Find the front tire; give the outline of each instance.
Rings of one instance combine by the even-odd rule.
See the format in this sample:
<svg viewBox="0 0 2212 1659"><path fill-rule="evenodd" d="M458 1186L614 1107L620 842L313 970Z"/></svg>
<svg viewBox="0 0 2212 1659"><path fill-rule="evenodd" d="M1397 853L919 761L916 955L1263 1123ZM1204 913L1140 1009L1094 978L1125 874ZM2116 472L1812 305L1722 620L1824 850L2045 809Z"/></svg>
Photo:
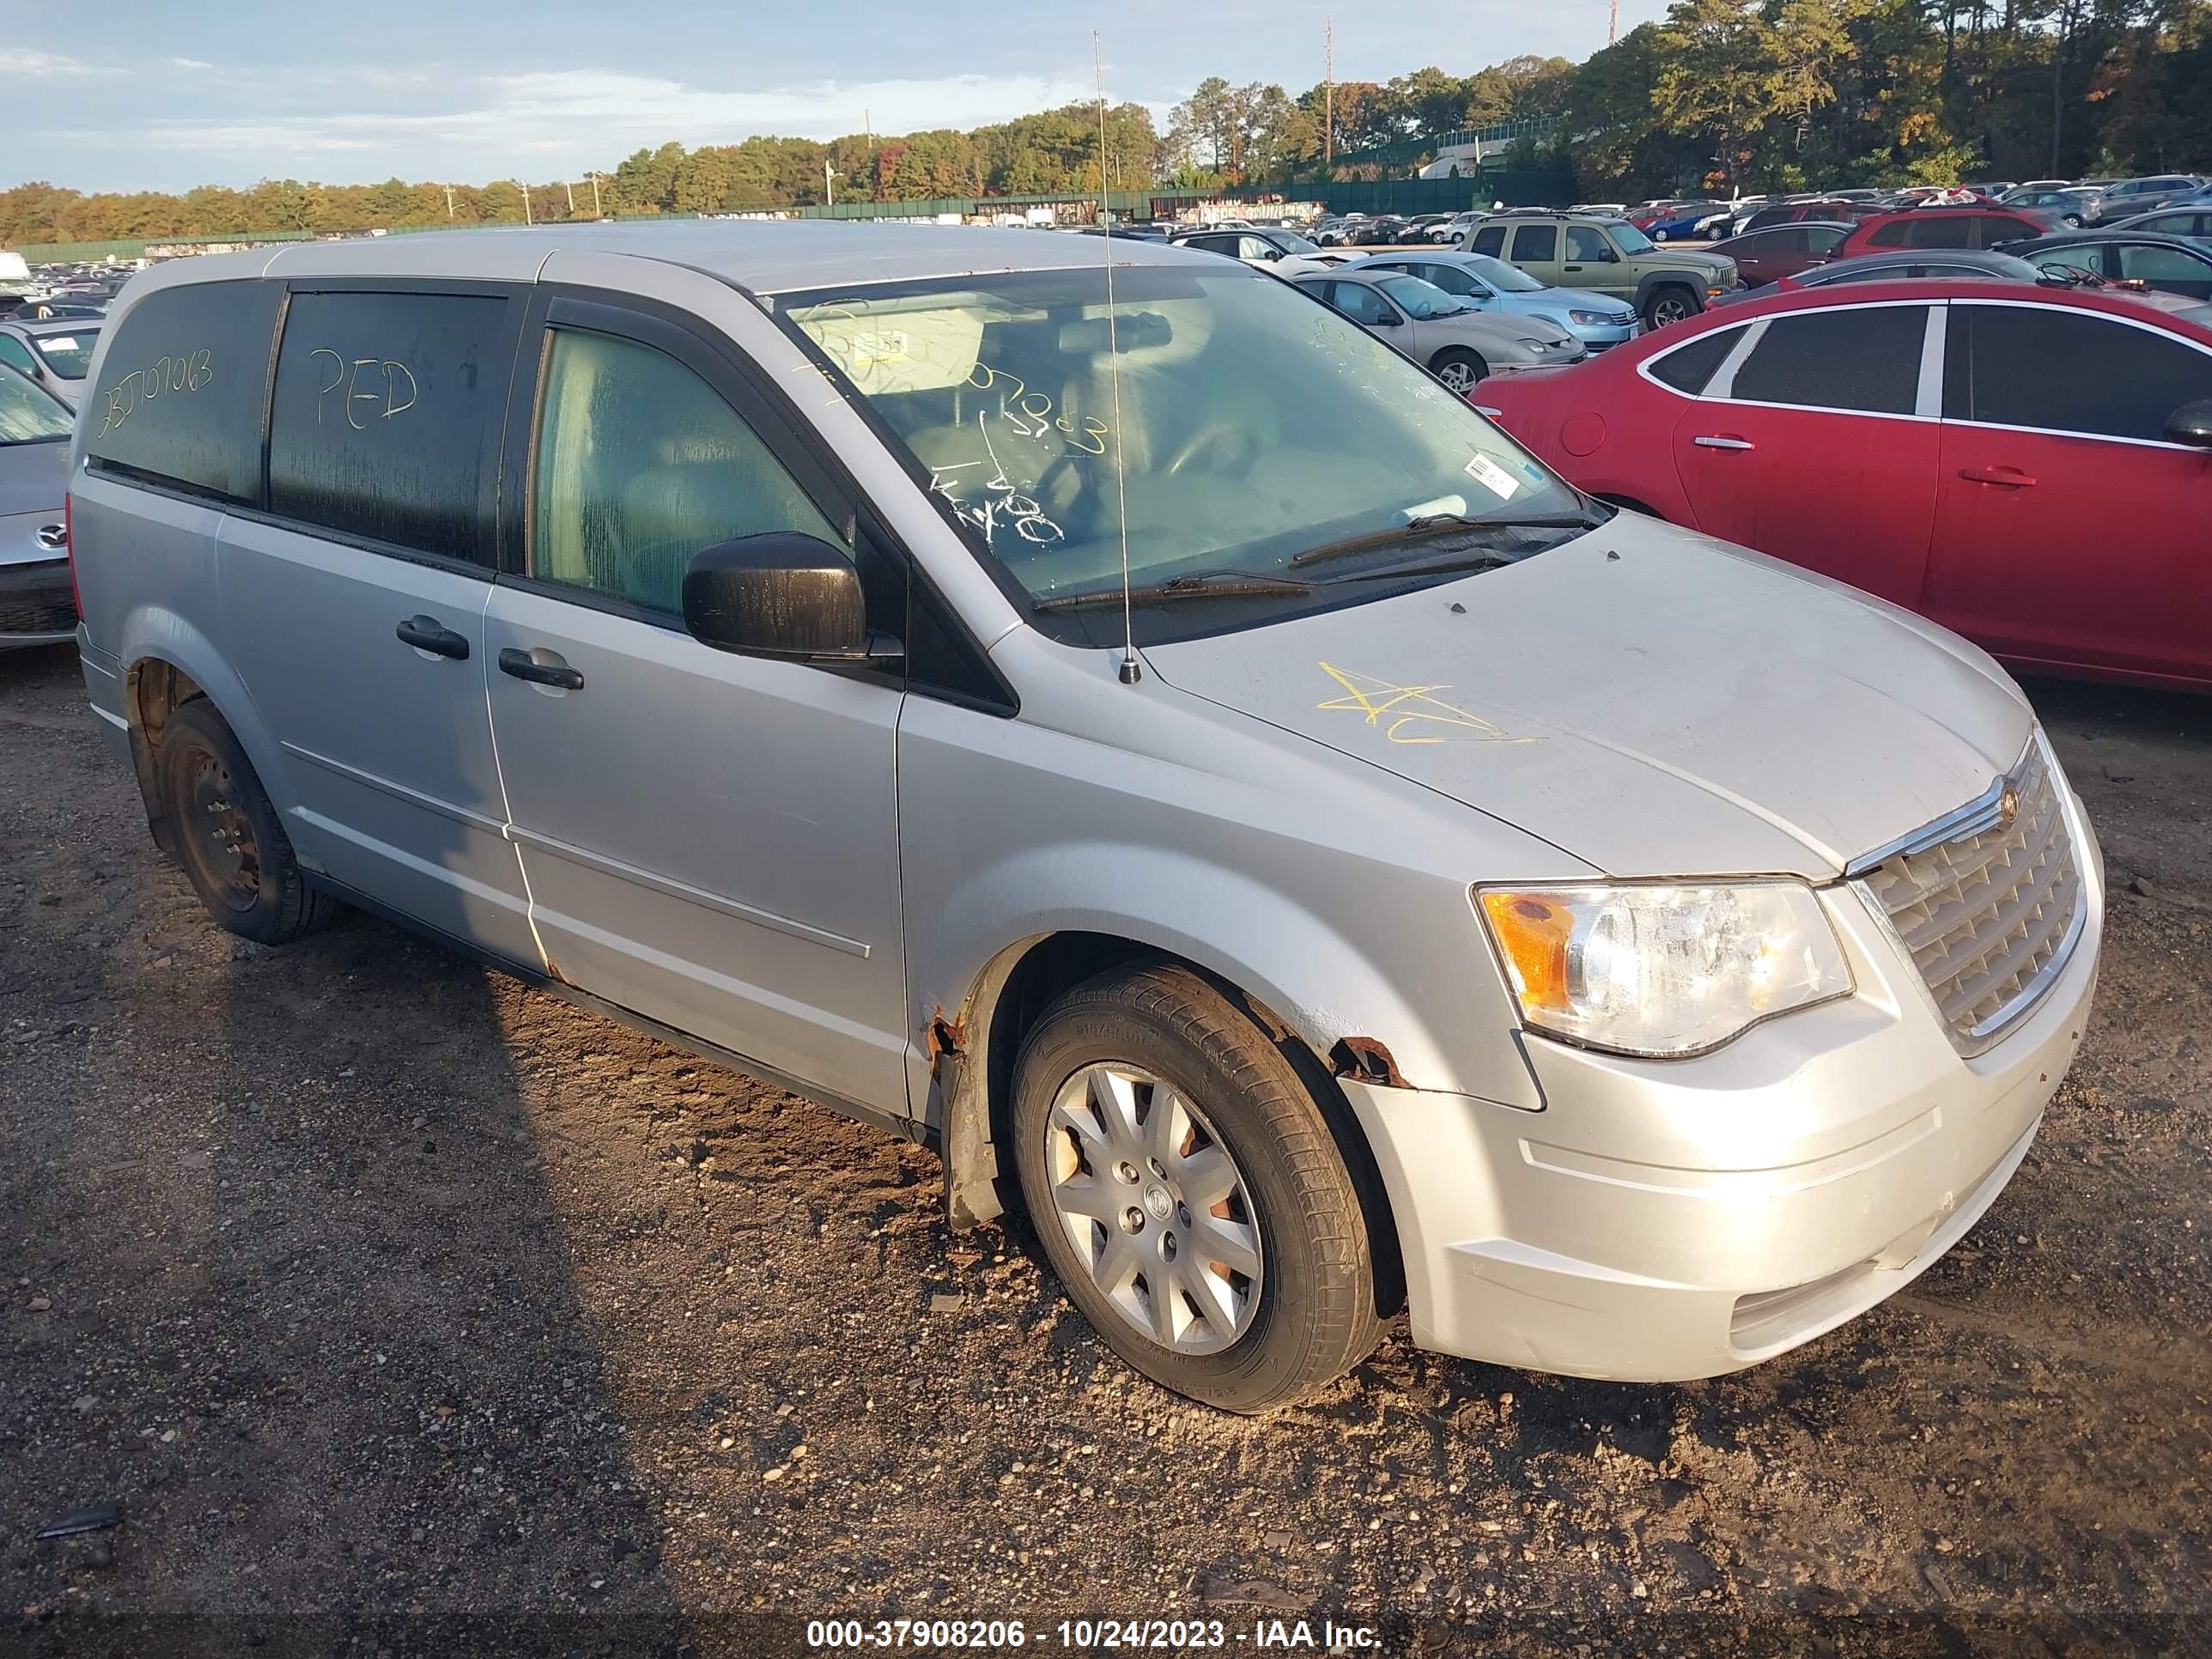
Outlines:
<svg viewBox="0 0 2212 1659"><path fill-rule="evenodd" d="M1642 310L1646 330L1654 331L1686 320L1702 308L1694 296L1686 289L1672 285L1656 289L1645 301Z"/></svg>
<svg viewBox="0 0 2212 1659"><path fill-rule="evenodd" d="M336 900L308 886L272 805L237 738L210 701L198 697L174 708L165 723L156 758L157 777L187 878L213 919L235 934L266 945L286 944L327 924L338 911Z"/></svg>
<svg viewBox="0 0 2212 1659"><path fill-rule="evenodd" d="M1023 1198L1048 1261L1095 1331L1131 1366L1170 1389L1234 1413L1259 1413L1306 1399L1362 1360L1381 1340L1372 1255L1358 1194L1314 1097L1267 1034L1207 980L1188 968L1162 965L1104 974L1065 994L1040 1017L1017 1059L1012 1130Z"/></svg>
<svg viewBox="0 0 2212 1659"><path fill-rule="evenodd" d="M1449 387L1463 395L1489 374L1486 362L1474 350L1462 348L1451 348L1439 353L1431 362L1431 371Z"/></svg>

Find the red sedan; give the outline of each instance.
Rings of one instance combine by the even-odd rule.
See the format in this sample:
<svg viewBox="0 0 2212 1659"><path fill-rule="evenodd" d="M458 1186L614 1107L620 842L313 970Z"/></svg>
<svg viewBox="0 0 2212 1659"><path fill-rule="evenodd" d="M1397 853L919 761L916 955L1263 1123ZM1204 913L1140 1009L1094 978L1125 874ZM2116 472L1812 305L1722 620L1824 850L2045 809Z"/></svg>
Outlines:
<svg viewBox="0 0 2212 1659"><path fill-rule="evenodd" d="M2088 674L2151 684L2212 686L2212 307L2166 296L1927 279L1782 293L1644 337L1579 366L1485 381L1472 398L1587 493L1786 559L1921 612L2026 669Z"/></svg>
<svg viewBox="0 0 2212 1659"><path fill-rule="evenodd" d="M1832 254L1836 259L1902 248L1959 248L1980 250L2048 234L2053 226L2040 217L2010 210L1962 205L1902 210L1863 219Z"/></svg>

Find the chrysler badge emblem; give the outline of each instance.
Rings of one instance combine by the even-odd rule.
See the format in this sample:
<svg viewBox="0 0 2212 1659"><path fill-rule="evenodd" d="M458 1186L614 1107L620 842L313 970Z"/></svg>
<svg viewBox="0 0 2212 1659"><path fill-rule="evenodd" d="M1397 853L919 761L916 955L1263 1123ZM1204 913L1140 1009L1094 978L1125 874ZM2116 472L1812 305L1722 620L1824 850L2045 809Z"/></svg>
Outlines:
<svg viewBox="0 0 2212 1659"><path fill-rule="evenodd" d="M2009 827L2016 818L2020 805L2020 796L2016 787L2008 786L2004 788L1999 801L1999 810L2002 823Z"/></svg>

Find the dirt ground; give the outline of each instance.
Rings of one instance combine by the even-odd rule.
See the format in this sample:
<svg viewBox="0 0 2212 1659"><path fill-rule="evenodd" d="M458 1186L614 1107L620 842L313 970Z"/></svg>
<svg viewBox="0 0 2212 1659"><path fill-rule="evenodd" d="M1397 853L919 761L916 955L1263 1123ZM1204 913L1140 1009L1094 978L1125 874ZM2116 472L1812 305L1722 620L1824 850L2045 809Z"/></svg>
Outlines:
<svg viewBox="0 0 2212 1659"><path fill-rule="evenodd" d="M2114 897L2093 1030L2027 1164L1982 1225L1905 1295L1800 1352L1731 1379L1661 1388L1565 1381L1438 1358L1394 1340L1321 1404L1259 1422L1190 1407L1130 1374L1096 1340L1013 1236L946 1231L934 1157L617 1028L357 915L304 945L271 952L218 932L150 844L132 782L100 745L68 649L0 656L0 1652L760 1652L801 1649L809 1618L1025 1618L1029 1650L1066 1651L1058 1621L1088 1617L1219 1620L1227 1650L1256 1650L1271 1620L1370 1626L1385 1652L2211 1652L2212 1310L2212 702L2074 685L2033 688L2103 837ZM123 1505L118 1527L40 1542L49 1522L106 1500Z"/></svg>

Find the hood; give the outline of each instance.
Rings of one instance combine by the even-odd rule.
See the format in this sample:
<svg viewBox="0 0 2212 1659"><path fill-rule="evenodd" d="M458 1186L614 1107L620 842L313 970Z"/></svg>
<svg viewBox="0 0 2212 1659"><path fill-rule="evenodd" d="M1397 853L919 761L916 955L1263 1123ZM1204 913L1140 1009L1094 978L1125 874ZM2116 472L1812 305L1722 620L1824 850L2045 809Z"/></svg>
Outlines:
<svg viewBox="0 0 2212 1659"><path fill-rule="evenodd" d="M1598 531L1519 564L1381 601L1232 634L1146 647L1145 656L1164 682L1395 773L1543 839L1607 874L1658 878L1792 872L1819 880L1976 798L2018 758L2033 727L2026 702L1983 654L1938 629L1760 556L1623 513Z"/></svg>
<svg viewBox="0 0 2212 1659"><path fill-rule="evenodd" d="M1448 330L1464 336L1469 344L1486 351L1500 349L1516 361L1535 361L1538 355L1520 343L1525 340L1538 341L1563 352L1581 350L1580 343L1566 330L1549 317L1534 313L1473 311L1420 324L1424 329Z"/></svg>
<svg viewBox="0 0 2212 1659"><path fill-rule="evenodd" d="M1518 293L1503 297L1516 302L1508 308L1559 319L1572 310L1613 317L1626 324L1638 317L1636 307L1629 301L1595 290L1547 289L1539 293Z"/></svg>
<svg viewBox="0 0 2212 1659"><path fill-rule="evenodd" d="M1729 256L1693 250L1672 244L1656 244L1651 251L1635 256L1639 260L1649 264L1713 271L1717 274L1733 272L1735 268L1734 260Z"/></svg>

